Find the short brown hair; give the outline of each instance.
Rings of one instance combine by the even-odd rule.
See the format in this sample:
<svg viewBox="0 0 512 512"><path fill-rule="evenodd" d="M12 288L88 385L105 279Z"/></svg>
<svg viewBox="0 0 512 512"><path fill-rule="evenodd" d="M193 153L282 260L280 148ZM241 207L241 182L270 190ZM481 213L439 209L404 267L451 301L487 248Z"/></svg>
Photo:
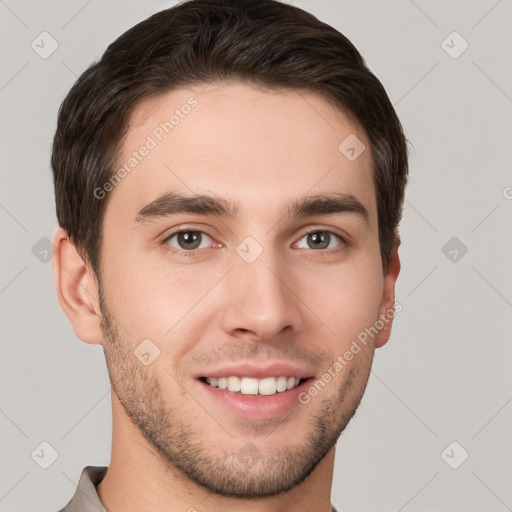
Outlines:
<svg viewBox="0 0 512 512"><path fill-rule="evenodd" d="M57 216L60 226L64 228L84 259L90 264L99 280L100 265L99 258L102 236L102 223L108 199L98 199L93 191L109 180L114 172L118 152L126 134L130 116L140 102L180 87L217 81L239 81L275 89L286 88L310 90L317 93L340 108L363 127L370 142L377 204L380 248L383 270L387 269L401 217L408 172L407 143L398 117L381 83L368 68L354 45L340 32L299 8L273 0L190 0L155 14L127 31L108 47L101 59L92 65L78 78L60 107L51 161L53 170Z"/></svg>

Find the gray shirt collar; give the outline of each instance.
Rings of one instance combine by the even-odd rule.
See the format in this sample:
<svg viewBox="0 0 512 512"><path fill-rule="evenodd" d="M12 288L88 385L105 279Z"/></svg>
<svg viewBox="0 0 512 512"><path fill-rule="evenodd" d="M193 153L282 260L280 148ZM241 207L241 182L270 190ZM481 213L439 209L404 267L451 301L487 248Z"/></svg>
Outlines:
<svg viewBox="0 0 512 512"><path fill-rule="evenodd" d="M103 479L107 471L108 467L104 466L86 466L83 470L74 495L65 507L58 512L107 512L101 502L97 493L96 487ZM337 512L334 506L332 506L332 512Z"/></svg>
<svg viewBox="0 0 512 512"><path fill-rule="evenodd" d="M96 485L100 483L106 474L108 467L104 466L86 466L83 470L74 495L65 507L58 512L107 512L102 504L97 493Z"/></svg>

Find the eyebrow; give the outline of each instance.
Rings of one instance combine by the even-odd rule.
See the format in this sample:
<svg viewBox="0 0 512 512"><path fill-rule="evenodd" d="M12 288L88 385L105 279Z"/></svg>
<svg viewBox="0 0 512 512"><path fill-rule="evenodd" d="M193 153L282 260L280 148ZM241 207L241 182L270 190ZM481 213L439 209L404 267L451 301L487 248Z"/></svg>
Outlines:
<svg viewBox="0 0 512 512"><path fill-rule="evenodd" d="M188 195L181 193L168 192L160 196L142 208L135 217L135 222L140 223L177 214L191 214L212 215L224 218L236 218L241 211L239 203L229 201L224 198L213 195ZM333 193L308 196L291 201L284 209L283 218L287 219L321 215L346 214L356 214L369 225L369 214L367 209L357 198L350 194Z"/></svg>

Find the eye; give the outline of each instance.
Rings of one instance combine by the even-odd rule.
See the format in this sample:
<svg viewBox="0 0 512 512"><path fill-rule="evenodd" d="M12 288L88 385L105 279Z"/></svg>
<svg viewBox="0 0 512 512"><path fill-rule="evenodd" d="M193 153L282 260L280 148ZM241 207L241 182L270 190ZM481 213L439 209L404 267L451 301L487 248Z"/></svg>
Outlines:
<svg viewBox="0 0 512 512"><path fill-rule="evenodd" d="M337 244L333 243L336 239L342 243L337 245L342 245L344 241L340 236L330 231L324 230L319 230L305 234L295 245L300 248L307 248L315 250L320 250L334 248ZM302 240L306 240L307 247L303 245L300 245Z"/></svg>
<svg viewBox="0 0 512 512"><path fill-rule="evenodd" d="M208 235L201 231L195 230L181 230L172 234L164 240L164 243L170 245L179 251L184 252L190 252L199 249L207 248L213 240Z"/></svg>

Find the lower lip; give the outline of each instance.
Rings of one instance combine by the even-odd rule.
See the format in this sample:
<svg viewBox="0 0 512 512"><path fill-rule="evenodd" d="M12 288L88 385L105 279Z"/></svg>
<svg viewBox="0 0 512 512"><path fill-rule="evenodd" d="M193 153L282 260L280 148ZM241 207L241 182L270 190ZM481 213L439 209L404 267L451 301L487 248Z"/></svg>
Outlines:
<svg viewBox="0 0 512 512"><path fill-rule="evenodd" d="M299 386L283 392L277 392L272 395L246 395L239 392L232 392L214 387L197 379L197 381L203 390L226 407L240 416L250 419L270 419L282 416L300 404L298 398L300 393L309 387L312 378L304 380Z"/></svg>

